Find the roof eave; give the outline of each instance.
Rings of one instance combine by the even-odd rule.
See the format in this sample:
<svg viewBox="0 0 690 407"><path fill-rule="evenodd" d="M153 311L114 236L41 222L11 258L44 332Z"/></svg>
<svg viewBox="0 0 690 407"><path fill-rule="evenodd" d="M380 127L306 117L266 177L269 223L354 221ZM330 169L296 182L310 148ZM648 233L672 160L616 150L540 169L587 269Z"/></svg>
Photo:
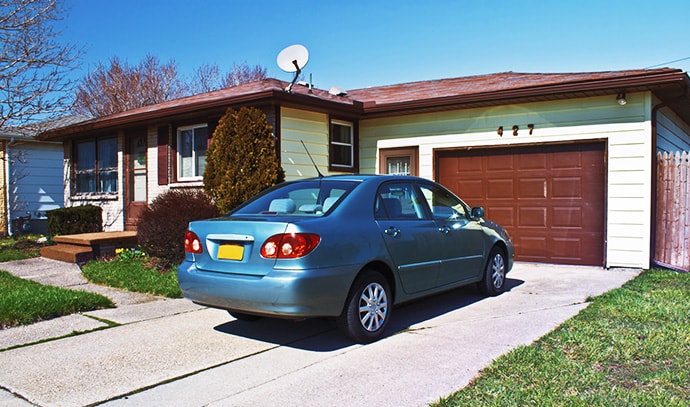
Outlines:
<svg viewBox="0 0 690 407"><path fill-rule="evenodd" d="M135 113L125 112L88 121L83 123L44 132L37 137L42 140L63 140L77 134L82 134L86 132L96 132L140 125L144 125L148 123L168 121L174 118L176 119L183 115L191 115L244 105L280 104L304 107L308 106L325 111L335 111L346 114L359 116L362 112L362 104L355 101L348 103L333 101L297 93L290 93L283 90L271 89L264 91L227 98L222 98L178 105L163 108L147 110Z"/></svg>

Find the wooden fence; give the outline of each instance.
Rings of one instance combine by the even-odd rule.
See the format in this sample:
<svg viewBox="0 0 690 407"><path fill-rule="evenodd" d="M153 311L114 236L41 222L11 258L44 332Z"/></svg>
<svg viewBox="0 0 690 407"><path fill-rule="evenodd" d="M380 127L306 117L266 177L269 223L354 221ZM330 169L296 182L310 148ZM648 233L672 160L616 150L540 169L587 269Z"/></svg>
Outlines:
<svg viewBox="0 0 690 407"><path fill-rule="evenodd" d="M656 220L655 246L654 261L659 265L677 270L690 271L690 186L688 182L690 177L690 154L687 152L659 153L657 157L657 175Z"/></svg>

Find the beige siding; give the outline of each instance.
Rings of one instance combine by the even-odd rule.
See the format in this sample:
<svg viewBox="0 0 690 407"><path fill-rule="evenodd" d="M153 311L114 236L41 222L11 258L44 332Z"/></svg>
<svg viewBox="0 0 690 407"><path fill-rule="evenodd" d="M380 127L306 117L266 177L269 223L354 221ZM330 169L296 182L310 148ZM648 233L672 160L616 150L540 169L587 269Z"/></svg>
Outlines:
<svg viewBox="0 0 690 407"><path fill-rule="evenodd" d="M305 145L320 172L325 175L333 175L337 172L329 172L328 140L329 124L327 114L289 108L281 108L281 118L280 122L281 128L281 161L287 180L292 180L318 176L317 172L305 149Z"/></svg>
<svg viewBox="0 0 690 407"><path fill-rule="evenodd" d="M651 95L647 93L628 94L628 104L620 107L612 96L455 111L366 120L360 121L360 155L361 173L378 172L378 149L385 148L419 146L419 175L430 179L434 178L434 153L435 149L497 146L574 141L605 140L608 146L608 199L606 203L607 261L607 267L649 267L651 180ZM519 125L518 137L512 135L512 125ZM535 124L533 134L529 135L527 124ZM499 126L503 126L504 132L501 138L496 131Z"/></svg>

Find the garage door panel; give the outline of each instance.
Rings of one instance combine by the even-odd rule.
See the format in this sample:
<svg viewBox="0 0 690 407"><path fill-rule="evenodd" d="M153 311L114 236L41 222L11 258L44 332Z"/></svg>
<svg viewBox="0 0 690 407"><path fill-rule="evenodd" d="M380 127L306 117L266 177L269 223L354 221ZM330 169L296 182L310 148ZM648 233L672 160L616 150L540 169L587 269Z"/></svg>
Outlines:
<svg viewBox="0 0 690 407"><path fill-rule="evenodd" d="M583 166L582 156L579 154L559 153L555 153L551 158L552 161L550 165L550 170L558 170L573 169L580 170Z"/></svg>
<svg viewBox="0 0 690 407"><path fill-rule="evenodd" d="M483 206L486 210L486 216L507 228L516 245L516 259L522 261L599 265L604 265L605 239L605 210L606 168L604 143L584 143L578 144L519 147L500 149L474 149L470 151L440 152L437 158L438 180L473 206ZM462 168L461 172L445 170L447 168Z"/></svg>
<svg viewBox="0 0 690 407"><path fill-rule="evenodd" d="M544 171L548 169L547 162L547 155L542 153L536 153L529 156L523 155L516 155L517 171L538 170Z"/></svg>
<svg viewBox="0 0 690 407"><path fill-rule="evenodd" d="M551 218L553 219L551 226L554 228L565 228L583 230L583 222L582 209L577 207L556 207L552 209L552 214Z"/></svg>
<svg viewBox="0 0 690 407"><path fill-rule="evenodd" d="M567 199L582 198L582 179L579 177L558 177L552 179L550 183L551 187L551 196L554 198L565 198Z"/></svg>
<svg viewBox="0 0 690 407"><path fill-rule="evenodd" d="M506 228L513 227L517 227L517 218L516 213L514 207L508 207L492 206L484 208L486 212L491 212L491 219Z"/></svg>
<svg viewBox="0 0 690 407"><path fill-rule="evenodd" d="M512 200L514 193L513 188L514 184L514 180L512 179L492 179L487 181L488 189L486 196L490 199L507 199Z"/></svg>
<svg viewBox="0 0 690 407"><path fill-rule="evenodd" d="M547 209L542 207L519 207L518 227L525 228L547 228Z"/></svg>
<svg viewBox="0 0 690 407"><path fill-rule="evenodd" d="M509 154L504 154L494 160L482 160L485 164L481 164L484 170L494 172L498 172L503 171L512 172L514 169L516 164L513 156Z"/></svg>
<svg viewBox="0 0 690 407"><path fill-rule="evenodd" d="M553 250L553 257L564 259L565 258L581 258L581 240L576 238L562 237L556 237L551 239Z"/></svg>
<svg viewBox="0 0 690 407"><path fill-rule="evenodd" d="M518 179L518 185L517 198L520 199L545 198L547 181L546 178L536 178Z"/></svg>

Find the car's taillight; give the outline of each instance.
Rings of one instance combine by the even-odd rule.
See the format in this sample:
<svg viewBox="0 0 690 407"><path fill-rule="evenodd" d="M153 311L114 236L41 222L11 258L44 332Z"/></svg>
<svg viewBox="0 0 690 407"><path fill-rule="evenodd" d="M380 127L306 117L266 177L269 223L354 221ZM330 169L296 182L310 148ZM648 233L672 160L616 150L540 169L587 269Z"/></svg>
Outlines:
<svg viewBox="0 0 690 407"><path fill-rule="evenodd" d="M317 246L320 241L320 236L315 234L301 233L292 233L290 234L280 234L272 236L265 241L261 248L261 256L265 258L297 258L302 257L308 254Z"/></svg>
<svg viewBox="0 0 690 407"><path fill-rule="evenodd" d="M202 254L202 245L200 240L198 236L194 233L190 231L186 231L184 239L184 248L185 252L188 252L196 254Z"/></svg>

